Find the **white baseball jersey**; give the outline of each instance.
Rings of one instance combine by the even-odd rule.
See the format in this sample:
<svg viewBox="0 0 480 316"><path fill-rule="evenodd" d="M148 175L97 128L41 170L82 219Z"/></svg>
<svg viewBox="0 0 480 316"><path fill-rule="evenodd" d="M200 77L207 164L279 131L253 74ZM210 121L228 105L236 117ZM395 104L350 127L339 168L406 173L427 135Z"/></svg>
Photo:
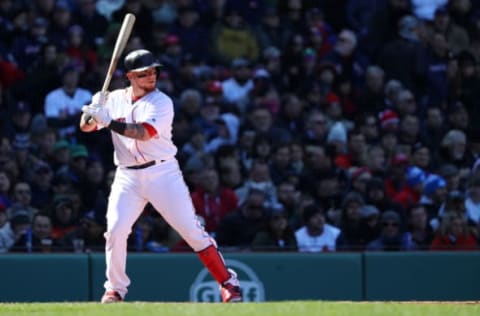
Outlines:
<svg viewBox="0 0 480 316"><path fill-rule="evenodd" d="M112 139L115 150L114 153L114 163L118 166L129 166L142 164L154 160L170 160L176 155L177 149L172 140L172 125L174 114L173 102L170 97L156 89L133 103L132 102L132 92L131 88L126 88L113 91L109 95L105 105L112 119L118 121L129 123L148 123L156 129L157 135L147 141L143 141L130 138L121 135L117 133L112 133Z"/></svg>

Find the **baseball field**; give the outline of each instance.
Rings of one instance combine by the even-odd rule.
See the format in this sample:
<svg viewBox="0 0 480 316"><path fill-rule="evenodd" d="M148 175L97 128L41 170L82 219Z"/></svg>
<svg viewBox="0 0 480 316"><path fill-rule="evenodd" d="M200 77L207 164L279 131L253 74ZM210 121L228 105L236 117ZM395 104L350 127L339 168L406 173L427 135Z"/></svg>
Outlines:
<svg viewBox="0 0 480 316"><path fill-rule="evenodd" d="M335 302L313 301L282 301L277 302L231 304L209 303L163 303L141 302L129 302L107 305L102 305L98 303L8 303L0 304L0 315L5 316L27 315L32 316L78 316L82 315L91 316L125 316L129 315L142 316L152 315L169 316L187 315L198 316L212 316L216 315L229 316L243 315L248 316L303 315L342 316L373 316L378 315L401 316L467 316L480 315L480 302Z"/></svg>

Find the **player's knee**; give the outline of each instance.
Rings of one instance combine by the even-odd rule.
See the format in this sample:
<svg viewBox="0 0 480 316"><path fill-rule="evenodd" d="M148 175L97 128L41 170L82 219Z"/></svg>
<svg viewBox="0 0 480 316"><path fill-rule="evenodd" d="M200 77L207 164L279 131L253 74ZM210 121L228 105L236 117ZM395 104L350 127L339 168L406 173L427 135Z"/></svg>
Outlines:
<svg viewBox="0 0 480 316"><path fill-rule="evenodd" d="M199 251L208 247L212 244L212 240L210 236L206 233L204 234L200 234L192 232L188 232L182 236L184 239L194 251Z"/></svg>
<svg viewBox="0 0 480 316"><path fill-rule="evenodd" d="M114 226L108 230L104 235L107 242L112 242L118 239L124 239L126 240L131 231L132 230L128 228L124 228L120 226Z"/></svg>

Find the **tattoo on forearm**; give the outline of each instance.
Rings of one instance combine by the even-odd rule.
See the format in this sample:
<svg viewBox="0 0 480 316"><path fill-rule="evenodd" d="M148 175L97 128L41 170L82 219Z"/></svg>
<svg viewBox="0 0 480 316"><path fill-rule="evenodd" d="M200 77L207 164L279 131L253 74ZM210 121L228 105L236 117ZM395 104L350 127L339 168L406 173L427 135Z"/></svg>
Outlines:
<svg viewBox="0 0 480 316"><path fill-rule="evenodd" d="M143 140L147 135L147 134L143 125L138 123L127 123L126 126L125 133L124 131L124 136L136 139Z"/></svg>
<svg viewBox="0 0 480 316"><path fill-rule="evenodd" d="M117 133L130 138L141 140L147 140L149 137L149 135L142 123L128 123L116 121L112 120L108 127L111 130Z"/></svg>

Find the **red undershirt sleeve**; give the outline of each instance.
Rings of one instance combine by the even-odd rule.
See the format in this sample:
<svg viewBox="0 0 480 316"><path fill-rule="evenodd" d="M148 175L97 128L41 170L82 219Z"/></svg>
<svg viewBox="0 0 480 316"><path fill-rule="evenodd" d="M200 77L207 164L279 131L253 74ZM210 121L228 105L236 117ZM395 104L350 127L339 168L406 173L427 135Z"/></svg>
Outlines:
<svg viewBox="0 0 480 316"><path fill-rule="evenodd" d="M142 123L142 124L147 131L150 136L152 137L158 134L157 133L157 132L155 128L151 125L147 123Z"/></svg>

